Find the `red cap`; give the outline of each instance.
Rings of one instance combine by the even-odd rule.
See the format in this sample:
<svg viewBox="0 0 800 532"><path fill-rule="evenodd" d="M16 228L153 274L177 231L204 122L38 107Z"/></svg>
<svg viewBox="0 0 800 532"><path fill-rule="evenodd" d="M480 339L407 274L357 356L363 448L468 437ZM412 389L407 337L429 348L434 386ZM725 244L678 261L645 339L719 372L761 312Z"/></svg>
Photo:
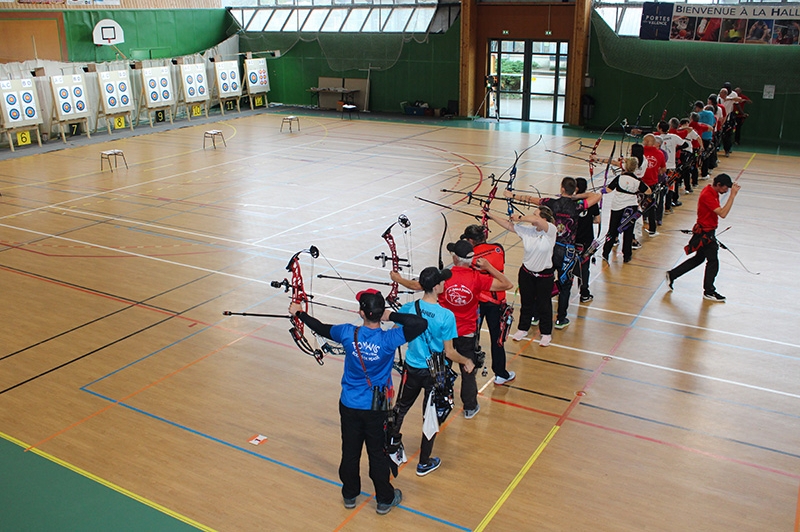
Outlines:
<svg viewBox="0 0 800 532"><path fill-rule="evenodd" d="M379 294L381 293L377 290L373 288L370 288L365 290L361 291L356 294L356 300L360 302L362 295L367 294Z"/></svg>

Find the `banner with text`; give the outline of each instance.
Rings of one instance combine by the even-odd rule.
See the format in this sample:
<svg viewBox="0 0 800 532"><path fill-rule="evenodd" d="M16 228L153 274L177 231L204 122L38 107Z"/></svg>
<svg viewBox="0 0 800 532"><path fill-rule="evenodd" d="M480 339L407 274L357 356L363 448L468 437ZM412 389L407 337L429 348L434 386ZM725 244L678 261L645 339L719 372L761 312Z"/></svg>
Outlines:
<svg viewBox="0 0 800 532"><path fill-rule="evenodd" d="M800 5L782 4L713 5L675 4L656 2L645 2L643 6L640 33L640 39L759 44L796 45L800 42Z"/></svg>

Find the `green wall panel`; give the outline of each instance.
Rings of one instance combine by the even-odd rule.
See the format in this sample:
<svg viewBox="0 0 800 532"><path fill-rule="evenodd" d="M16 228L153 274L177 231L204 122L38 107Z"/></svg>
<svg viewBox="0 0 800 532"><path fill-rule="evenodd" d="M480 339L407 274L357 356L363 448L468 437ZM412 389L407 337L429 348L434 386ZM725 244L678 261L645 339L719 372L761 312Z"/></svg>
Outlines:
<svg viewBox="0 0 800 532"><path fill-rule="evenodd" d="M584 92L595 100L593 118L583 121L587 127L602 130L613 123L609 131L619 131L618 123L625 118L634 125L641 109L640 125L650 125L660 119L665 108L667 117L687 117L694 100L705 100L711 92L716 93L727 80L735 86L742 86L745 94L754 101L745 107L749 115L742 128L742 142L744 146L797 149L800 145L800 129L794 126L800 119L800 70L789 66L800 64L800 47L787 47L688 42L641 41L632 37L622 40L620 46L627 47L628 60L655 66L654 71L661 65L666 71L668 63L675 61L675 57L690 57L689 62L692 66L667 79L630 73L637 67L614 68L604 60L601 43L606 27L597 32L598 17L593 17L593 28L590 47L589 74L595 85ZM775 97L772 101L763 99L763 85L774 84L779 74ZM764 64L776 61L786 64L782 69L764 68ZM660 64L658 57L670 58Z"/></svg>
<svg viewBox="0 0 800 532"><path fill-rule="evenodd" d="M404 44L398 60L390 69L371 71L370 110L380 112L401 112L400 101L424 101L434 108L446 107L449 100L458 100L459 74L459 50L460 46L459 29L456 25L444 34L430 34L423 43L411 41ZM296 34L289 35L260 34L256 35L243 34L239 45L241 50L254 52L278 49L282 51L281 57L268 60L271 90L269 94L269 101L298 105L308 105L312 103L311 95L308 91L309 87L317 86L319 77L367 78L366 63L363 70L333 71L317 40L310 39L302 42ZM349 35L342 35L343 46L376 46L376 40L370 35ZM337 37L325 36L329 47L336 44L330 42Z"/></svg>
<svg viewBox="0 0 800 532"><path fill-rule="evenodd" d="M95 46L92 41L92 30L99 20L108 18L117 21L125 32L125 42L117 47L129 58L160 58L180 56L203 51L216 45L227 37L227 31L232 21L225 9L175 9L173 10L65 10L64 15L70 61L102 62L116 59L116 54L113 48L106 46Z"/></svg>

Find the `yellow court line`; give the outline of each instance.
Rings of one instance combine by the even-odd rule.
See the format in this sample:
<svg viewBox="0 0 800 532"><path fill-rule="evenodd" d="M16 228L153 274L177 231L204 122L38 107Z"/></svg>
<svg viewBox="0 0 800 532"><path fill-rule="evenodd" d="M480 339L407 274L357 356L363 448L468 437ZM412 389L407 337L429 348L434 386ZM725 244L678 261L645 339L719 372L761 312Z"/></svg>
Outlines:
<svg viewBox="0 0 800 532"><path fill-rule="evenodd" d="M33 447L32 452L56 464L66 468L117 492L198 529L211 532L215 530L165 507L97 476L49 454ZM25 449L30 448L27 444L7 434L0 432L0 437Z"/></svg>
<svg viewBox="0 0 800 532"><path fill-rule="evenodd" d="M754 152L748 161L739 173L734 181L734 182L738 181L738 180L754 159L756 155Z"/></svg>
<svg viewBox="0 0 800 532"><path fill-rule="evenodd" d="M560 427L559 425L554 425L544 440L540 444L528 460L490 510L479 524L474 530L474 532L479 532L483 531L499 510L535 462L558 431Z"/></svg>

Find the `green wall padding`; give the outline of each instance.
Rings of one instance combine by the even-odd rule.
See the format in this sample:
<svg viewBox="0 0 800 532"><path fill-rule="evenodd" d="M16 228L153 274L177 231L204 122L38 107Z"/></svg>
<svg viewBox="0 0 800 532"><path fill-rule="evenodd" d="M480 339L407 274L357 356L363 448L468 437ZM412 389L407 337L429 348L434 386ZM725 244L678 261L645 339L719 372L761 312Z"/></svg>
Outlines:
<svg viewBox="0 0 800 532"><path fill-rule="evenodd" d="M429 34L423 43L412 41L404 43L393 66L371 71L370 110L380 112L401 112L400 102L425 101L432 108L445 108L450 100L459 100L459 60L460 40L459 29L457 25L444 34ZM364 70L359 69L339 71L331 67L340 64L340 58L328 59L318 41L311 36L304 41L296 34L288 35L259 34L255 35L241 34L240 39L240 51L281 50L281 57L268 60L271 89L269 93L269 101L295 105L309 105L313 102L309 88L317 86L319 77L367 78L368 61L363 66ZM376 45L375 37L368 34L360 35L347 34L339 36L325 35L326 50L336 46L337 37L343 41L342 49L348 46L364 47ZM391 53L383 53L386 58ZM386 46L394 45L387 41Z"/></svg>
<svg viewBox="0 0 800 532"><path fill-rule="evenodd" d="M589 66L589 76L594 79L594 86L584 91L594 99L593 117L583 121L588 128L602 130L613 123L609 131L619 131L619 122L626 118L630 124L635 124L641 108L640 125L651 125L660 118L666 107L668 117L687 117L694 100L705 101L709 94L718 92L725 81L742 87L744 93L754 101L745 108L749 115L742 129L742 145L800 148L800 128L795 127L800 118L800 69L790 66L800 64L800 46L766 46L718 43L651 41L616 36L601 17L595 13L592 20ZM764 84L776 84L775 99L762 99ZM777 69L765 67L765 53L770 63L779 60L785 67ZM626 64L616 67L608 64L621 58L620 49L625 50ZM686 69L675 68L676 56L689 64ZM663 66L662 71L672 76L666 79L654 71ZM656 98L645 106L645 103L658 94Z"/></svg>
<svg viewBox="0 0 800 532"><path fill-rule="evenodd" d="M109 46L95 46L92 40L92 30L99 21L108 18L119 23L125 34L125 42L116 46L130 59L167 58L201 52L216 45L225 39L231 20L225 9L167 9L163 10L64 10L69 60L76 62L103 62L117 59L115 50Z"/></svg>

